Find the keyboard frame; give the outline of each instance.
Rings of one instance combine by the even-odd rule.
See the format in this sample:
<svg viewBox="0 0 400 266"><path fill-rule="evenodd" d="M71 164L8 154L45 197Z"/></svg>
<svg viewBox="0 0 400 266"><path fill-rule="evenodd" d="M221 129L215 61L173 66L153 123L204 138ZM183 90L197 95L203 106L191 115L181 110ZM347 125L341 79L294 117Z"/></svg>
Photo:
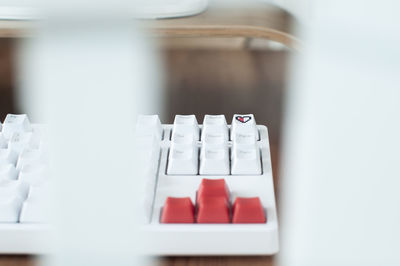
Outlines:
<svg viewBox="0 0 400 266"><path fill-rule="evenodd" d="M239 175L224 175L214 176L198 175L194 176L180 175L166 175L168 153L171 142L170 138L173 125L169 124L163 124L163 137L160 150L159 165L155 179L155 195L151 209L150 222L142 227L142 231L150 240L151 246L143 246L144 252L149 255L269 255L276 254L279 250L279 244L278 223L268 134L268 129L264 126L257 125L260 135L260 140L256 142L261 151L262 174L257 176ZM263 224L163 224L159 223L162 206L167 196L190 196L194 204L196 191L202 178L225 178L233 198L237 196L251 197L259 196L266 211L267 223ZM19 223L0 223L0 254L45 254L51 252L51 226L47 224ZM201 141L196 144L200 147Z"/></svg>

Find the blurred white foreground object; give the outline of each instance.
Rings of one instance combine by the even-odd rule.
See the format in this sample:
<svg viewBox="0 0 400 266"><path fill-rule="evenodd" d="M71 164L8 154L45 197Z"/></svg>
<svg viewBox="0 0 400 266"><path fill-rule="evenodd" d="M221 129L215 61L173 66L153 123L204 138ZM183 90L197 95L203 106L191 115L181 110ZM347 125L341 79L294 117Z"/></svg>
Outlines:
<svg viewBox="0 0 400 266"><path fill-rule="evenodd" d="M208 4L208 0L143 0L139 2L137 7L135 10L135 16L142 18L167 18L188 16L197 14L203 12L207 8Z"/></svg>
<svg viewBox="0 0 400 266"><path fill-rule="evenodd" d="M132 6L129 11L131 17L151 19L162 18L182 17L186 16L195 15L204 11L208 5L208 0L136 0L132 0ZM35 5L42 1L23 1L20 3L22 1L7 0L0 3L0 19L22 20L33 19L39 19L43 17L43 10ZM102 4L98 4L106 1L86 1L93 10L97 9Z"/></svg>
<svg viewBox="0 0 400 266"><path fill-rule="evenodd" d="M281 266L325 266L344 265L353 266L400 265L400 166L400 125L399 121L400 111L400 18L398 14L400 3L395 1L340 1L320 1L314 5L316 14L305 34L306 47L299 64L295 65L297 71L288 94L287 118L285 130L282 187L282 250L280 254Z"/></svg>
<svg viewBox="0 0 400 266"><path fill-rule="evenodd" d="M21 94L27 110L42 121L48 122L50 137L51 170L54 183L54 193L51 221L55 226L57 232L49 265L69 266L74 265L144 265L143 258L139 256L148 239L141 238L138 228L143 214L140 204L144 197L142 188L144 184L143 179L138 178L134 140L134 127L137 111L159 113L158 98L148 96L161 95L154 90L159 79L148 44L144 42L144 37L135 27L131 20L125 19L123 11L122 16L103 19L93 14L75 17L69 13L62 14L61 18L51 19L43 27L37 38L28 41L23 49L24 89ZM42 214L35 216L28 210L34 210L39 199L32 193L23 207L22 222L34 222L42 219ZM30 181L36 178L26 176ZM71 10L79 6L70 6Z"/></svg>

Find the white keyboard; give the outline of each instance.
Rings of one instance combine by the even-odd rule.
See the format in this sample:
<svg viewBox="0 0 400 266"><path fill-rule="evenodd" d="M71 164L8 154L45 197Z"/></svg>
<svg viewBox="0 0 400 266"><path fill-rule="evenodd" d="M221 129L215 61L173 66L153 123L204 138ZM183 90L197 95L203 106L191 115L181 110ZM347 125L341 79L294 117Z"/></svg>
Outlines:
<svg viewBox="0 0 400 266"><path fill-rule="evenodd" d="M223 115L206 115L201 126L194 115L177 115L173 125L162 125L157 115L139 116L136 127L137 148L141 156L139 175L145 180L145 188L143 220L143 232L152 238L154 245L147 250L152 255L260 255L274 254L278 252L278 226L267 128L256 124L252 114L234 115L230 126ZM46 133L43 125L30 124L27 115L8 115L0 129L0 253L14 253L29 254L46 253L49 249L48 236L51 227L46 224L46 199L48 192L48 156L46 148Z"/></svg>

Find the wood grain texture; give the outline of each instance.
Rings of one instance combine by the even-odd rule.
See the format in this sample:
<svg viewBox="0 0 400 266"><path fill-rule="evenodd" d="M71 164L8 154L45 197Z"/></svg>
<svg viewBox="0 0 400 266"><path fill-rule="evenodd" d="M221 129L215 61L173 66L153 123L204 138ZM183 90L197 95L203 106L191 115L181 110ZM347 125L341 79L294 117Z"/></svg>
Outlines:
<svg viewBox="0 0 400 266"><path fill-rule="evenodd" d="M15 111L15 105L14 101L15 91L15 77L14 72L15 64L14 60L15 41L11 39L0 39L0 121L4 121L6 114Z"/></svg>
<svg viewBox="0 0 400 266"><path fill-rule="evenodd" d="M300 40L294 34L293 26L296 22L292 16L282 9L275 6L263 3L252 3L247 6L241 6L240 8L218 7L210 7L207 11L196 16L176 19L159 20L154 22L153 26L156 31L162 35L173 36L197 37L201 36L210 37L236 37L263 38L273 40L295 49L299 48L301 44Z"/></svg>
<svg viewBox="0 0 400 266"><path fill-rule="evenodd" d="M38 263L36 263L36 258L33 256L25 256L7 255L3 255L1 256L0 257L0 265L3 266L34 266Z"/></svg>
<svg viewBox="0 0 400 266"><path fill-rule="evenodd" d="M263 3L251 4L247 7L234 8L224 7L211 7L199 15L181 18L153 20L141 20L142 27L151 31L157 36L182 37L231 37L262 38L273 40L294 49L298 49L301 45L301 41L294 35L292 26L294 22L294 18L287 12L275 6ZM34 30L37 26L37 22L31 21L0 20L0 37L6 38L13 37L30 36L34 34Z"/></svg>
<svg viewBox="0 0 400 266"><path fill-rule="evenodd" d="M249 265L254 266L271 266L275 265L274 262L274 257L270 256L255 256L247 257L239 256L237 257L168 257L162 258L157 262L157 266L245 266Z"/></svg>

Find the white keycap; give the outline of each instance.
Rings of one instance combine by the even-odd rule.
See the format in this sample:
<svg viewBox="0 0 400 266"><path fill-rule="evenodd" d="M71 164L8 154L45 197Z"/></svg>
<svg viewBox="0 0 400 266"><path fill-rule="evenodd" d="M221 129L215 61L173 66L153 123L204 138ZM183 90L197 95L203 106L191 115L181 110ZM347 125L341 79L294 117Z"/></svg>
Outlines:
<svg viewBox="0 0 400 266"><path fill-rule="evenodd" d="M151 133L147 133L149 134L143 134L139 136L136 136L135 141L135 147L139 148L140 149L150 149L155 146L160 146L160 141L155 134Z"/></svg>
<svg viewBox="0 0 400 266"><path fill-rule="evenodd" d="M27 198L27 200L32 200L39 201L43 200L44 201L48 201L49 197L50 189L49 183L43 183L45 184L38 185L34 185L30 186Z"/></svg>
<svg viewBox="0 0 400 266"><path fill-rule="evenodd" d="M21 206L23 201L19 196L15 195L7 198L1 198L0 201L0 223L15 223L19 221L19 215L21 210Z"/></svg>
<svg viewBox="0 0 400 266"><path fill-rule="evenodd" d="M174 124L180 124L185 125L198 126L198 123L196 118L195 115L176 115L174 119Z"/></svg>
<svg viewBox="0 0 400 266"><path fill-rule="evenodd" d="M255 141L259 139L259 134L257 128L255 119L253 114L235 114L233 117L231 127L231 140L236 142L236 141L240 134L239 133L245 134L250 136L253 134L255 137ZM243 141L247 141L244 143L248 143L250 140L250 138L245 138L241 140Z"/></svg>
<svg viewBox="0 0 400 266"><path fill-rule="evenodd" d="M2 131L4 135L5 138L10 139L14 133L18 133L31 132L32 130L29 120L26 114L17 115L13 114L8 114L4 122Z"/></svg>
<svg viewBox="0 0 400 266"><path fill-rule="evenodd" d="M180 144L194 145L195 143L199 138L198 131L194 130L192 126L183 125L179 124L175 124L173 128L171 140L173 143Z"/></svg>
<svg viewBox="0 0 400 266"><path fill-rule="evenodd" d="M2 181L0 184L0 201L6 201L10 199L8 198L15 196L19 196L23 201L27 196L28 191L29 187L28 184L24 183L19 180L5 180L7 181Z"/></svg>
<svg viewBox="0 0 400 266"><path fill-rule="evenodd" d="M226 120L224 115L206 115L204 119L203 124L201 139L204 143L209 144L225 144L229 139L229 131L227 125Z"/></svg>
<svg viewBox="0 0 400 266"><path fill-rule="evenodd" d="M231 171L232 175L257 175L261 174L261 167L260 152L256 145L235 145L232 147L231 160Z"/></svg>
<svg viewBox="0 0 400 266"><path fill-rule="evenodd" d="M16 165L17 160L18 158L18 154L14 151L8 148L6 149L0 149L0 163L10 163L14 165Z"/></svg>
<svg viewBox="0 0 400 266"><path fill-rule="evenodd" d="M255 132L253 131L241 131L237 132L237 130L234 134L233 139L234 143L239 144L249 144L247 145L255 144L258 138Z"/></svg>
<svg viewBox="0 0 400 266"><path fill-rule="evenodd" d="M48 169L47 165L43 164L27 164L22 167L19 174L18 180L30 185L39 185L45 183L48 179L49 174L48 173Z"/></svg>
<svg viewBox="0 0 400 266"><path fill-rule="evenodd" d="M3 163L5 164L0 163L0 182L6 180L16 180L18 176L18 172L13 164L7 163Z"/></svg>
<svg viewBox="0 0 400 266"><path fill-rule="evenodd" d="M226 132L215 130L212 131L204 132L202 134L202 139L203 145L222 145L226 144L228 140L228 135L226 130Z"/></svg>
<svg viewBox="0 0 400 266"><path fill-rule="evenodd" d="M18 154L19 154L26 148L34 148L33 141L33 133L29 132L23 133L18 132L14 133L10 139L7 147L13 150Z"/></svg>
<svg viewBox="0 0 400 266"><path fill-rule="evenodd" d="M169 152L168 163L167 174L172 175L185 175L183 174L192 175L197 175L198 171L198 148L195 146L172 144Z"/></svg>
<svg viewBox="0 0 400 266"><path fill-rule="evenodd" d="M49 203L48 196L48 188L47 184L42 186L33 186L30 188L27 200L23 203L22 207L19 221L22 223L44 223L48 221L48 201Z"/></svg>
<svg viewBox="0 0 400 266"><path fill-rule="evenodd" d="M161 123L159 118L158 115L139 115L137 119L136 128L136 135L139 136L148 134L149 132L154 133L157 139L160 140L162 139L163 131Z"/></svg>
<svg viewBox="0 0 400 266"><path fill-rule="evenodd" d="M152 200L154 197L156 183L156 179L158 171L158 167L160 155L160 143L161 139L156 138L154 134L149 134L137 138L136 140L137 156L134 162L136 173L144 182L143 187L140 188L141 194L144 195L145 199L142 198L144 201L142 205L145 210L144 212L145 214L143 222L149 222L152 209Z"/></svg>
<svg viewBox="0 0 400 266"><path fill-rule="evenodd" d="M193 137L194 135L195 140L199 140L200 134L199 136L200 131L197 120L195 116L196 115L176 115L174 120L174 124L172 134L173 135L175 130L179 130L182 132L193 132Z"/></svg>
<svg viewBox="0 0 400 266"><path fill-rule="evenodd" d="M159 139L153 134L144 135L136 138L136 146L137 158L134 163L137 170L137 175L144 181L144 185L142 189L142 195L145 195L146 199L151 199L150 203L147 201L143 202L143 207L146 211L145 212L147 217L146 222L148 222L150 218L152 204L152 200L154 197L156 181L156 177L158 169L159 160L160 154L160 143L161 139Z"/></svg>
<svg viewBox="0 0 400 266"><path fill-rule="evenodd" d="M203 122L203 126L208 126L212 125L217 126L222 126L227 127L227 124L226 119L224 115L205 115Z"/></svg>
<svg viewBox="0 0 400 266"><path fill-rule="evenodd" d="M45 223L48 221L47 216L47 214L45 206L48 205L45 203L47 202L27 200L29 201L25 201L22 205L21 214L19 219L20 223Z"/></svg>
<svg viewBox="0 0 400 266"><path fill-rule="evenodd" d="M29 149L24 149L19 156L18 159L16 167L17 170L21 170L21 169L24 165L46 163L47 159L45 154L42 150L38 149L31 149L27 148Z"/></svg>
<svg viewBox="0 0 400 266"><path fill-rule="evenodd" d="M0 148L7 148L8 142L6 138L4 137L2 133L0 133Z"/></svg>
<svg viewBox="0 0 400 266"><path fill-rule="evenodd" d="M149 175L153 176L156 172L158 167L158 163L160 154L160 140L155 138L156 137L152 134L144 136L137 137L136 141L136 145L138 156L138 161L139 171L146 176Z"/></svg>
<svg viewBox="0 0 400 266"><path fill-rule="evenodd" d="M229 155L229 149L227 145L203 145L201 149L200 158L200 175L229 175L230 170Z"/></svg>

